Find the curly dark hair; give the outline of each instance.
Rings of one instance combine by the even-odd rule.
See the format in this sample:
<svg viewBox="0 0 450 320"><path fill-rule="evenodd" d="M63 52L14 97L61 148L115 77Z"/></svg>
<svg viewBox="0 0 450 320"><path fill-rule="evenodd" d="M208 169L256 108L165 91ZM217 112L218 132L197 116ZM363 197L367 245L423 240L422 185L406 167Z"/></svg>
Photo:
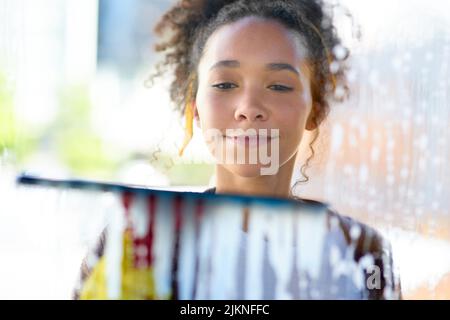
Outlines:
<svg viewBox="0 0 450 320"><path fill-rule="evenodd" d="M331 14L326 12L326 6L323 0L179 0L170 10L166 12L156 26L154 31L162 39L155 45L155 50L164 54L164 58L156 67L156 72L151 79L169 70L173 71L175 76L170 88L170 97L182 113L186 105L194 97L197 90L197 67L206 43L211 34L219 27L249 16L253 16L277 21L287 28L299 34L305 45L308 52L308 60L313 73L311 84L313 103L313 120L317 127L315 136L310 143L310 149L312 153L301 170L302 174L306 179L299 182L306 182L310 179L304 173L314 155L313 145L319 135L319 126L329 113L331 100L342 101L348 94L348 88L346 78L347 67L346 62L350 52L343 47L336 31Z"/></svg>

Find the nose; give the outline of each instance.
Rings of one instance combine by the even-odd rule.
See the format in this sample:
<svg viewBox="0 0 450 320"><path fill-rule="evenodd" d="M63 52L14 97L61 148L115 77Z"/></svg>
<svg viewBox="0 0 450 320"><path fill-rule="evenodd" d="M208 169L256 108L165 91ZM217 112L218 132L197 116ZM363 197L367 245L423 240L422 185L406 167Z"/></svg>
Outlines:
<svg viewBox="0 0 450 320"><path fill-rule="evenodd" d="M251 122L260 121L265 121L268 117L268 113L261 100L260 95L256 90L253 91L249 90L243 94L245 95L239 101L234 116L237 121L247 121Z"/></svg>

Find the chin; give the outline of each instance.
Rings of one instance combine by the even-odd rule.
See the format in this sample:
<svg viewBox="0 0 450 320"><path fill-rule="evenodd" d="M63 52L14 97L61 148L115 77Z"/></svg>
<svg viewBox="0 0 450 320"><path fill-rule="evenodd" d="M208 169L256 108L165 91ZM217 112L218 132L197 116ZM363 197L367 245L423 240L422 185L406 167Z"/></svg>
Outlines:
<svg viewBox="0 0 450 320"><path fill-rule="evenodd" d="M258 177L263 176L261 173L261 169L266 167L268 166L257 164L238 164L234 165L225 165L224 168L225 168L229 171L235 175L242 177L249 178L254 178Z"/></svg>

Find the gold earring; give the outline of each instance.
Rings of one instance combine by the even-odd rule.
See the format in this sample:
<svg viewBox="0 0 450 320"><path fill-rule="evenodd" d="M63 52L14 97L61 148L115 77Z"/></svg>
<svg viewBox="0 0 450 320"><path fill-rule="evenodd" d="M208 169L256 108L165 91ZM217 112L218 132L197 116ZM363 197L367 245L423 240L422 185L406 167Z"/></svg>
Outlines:
<svg viewBox="0 0 450 320"><path fill-rule="evenodd" d="M184 139L183 144L179 151L179 156L183 155L185 149L189 143L193 136L193 126L194 112L194 108L192 96L192 80L189 85L188 93L187 98L187 102L185 106L184 114L185 120L185 135Z"/></svg>

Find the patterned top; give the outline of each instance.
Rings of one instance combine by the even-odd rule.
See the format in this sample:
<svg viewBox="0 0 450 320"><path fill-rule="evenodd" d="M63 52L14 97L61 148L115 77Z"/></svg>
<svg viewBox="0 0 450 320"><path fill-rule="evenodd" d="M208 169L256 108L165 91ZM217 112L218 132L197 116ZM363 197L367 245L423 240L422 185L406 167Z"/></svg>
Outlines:
<svg viewBox="0 0 450 320"><path fill-rule="evenodd" d="M269 239L265 238L256 261L244 219L244 227L236 235L237 265L234 273L235 295L236 299L245 299L249 296L245 286L248 267L246 263L250 263L262 273L258 277L260 297L267 300L280 298L280 283L284 281L282 292L287 298L302 299L401 299L400 281L394 275L393 264L390 244L375 230L348 217L343 216L326 206L327 210L325 220L328 226L321 249L310 250L315 258L321 258L321 265L315 268L313 277L297 265L305 258L294 258L287 264L274 261L274 250L280 247L270 247ZM136 262L136 248L148 241L155 241L148 238L137 239L131 229L123 234L122 282L121 289L123 298L162 298L155 295L155 275L150 263L140 269ZM107 298L105 254L107 235L105 230L101 235L96 247L83 261L78 285L74 293L74 299L98 299ZM300 202L316 205L322 203L312 200L296 198ZM286 251L287 247L283 247L284 252L298 252L298 242L294 242L291 251ZM307 237L308 246L312 247L314 240ZM204 191L215 195L215 187ZM205 278L196 282L204 287ZM285 271L280 274L280 268ZM220 263L227 263L226 259ZM320 254L315 253L321 250Z"/></svg>
<svg viewBox="0 0 450 320"><path fill-rule="evenodd" d="M338 221L339 225L338 233L328 235L334 238L326 243L336 243L343 251L353 244L357 244L354 248L352 257L355 264L360 264L368 257L373 257L371 263L364 269L365 281L365 290L361 291L354 288L350 288L344 276L338 284L336 292L331 292L324 298L331 299L368 299L373 300L402 299L400 280L394 273L392 254L390 243L380 235L377 231L372 228L349 217L343 216L338 213L334 210L328 207L328 219ZM330 276L333 272L334 266L329 265L322 268L321 272L324 278L328 279L327 283L322 283L321 286L328 286L332 285L333 280ZM379 286L371 279L375 274L375 270L381 274ZM299 198L294 199L304 203L319 203L317 201ZM213 187L205 190L205 193L215 194L217 188ZM330 256L330 247L325 247L323 255ZM270 271L266 273L266 279L272 276ZM351 236L357 229L357 238ZM241 248L245 248L245 237L243 237L243 244ZM265 298L271 299L270 293ZM274 290L266 290L270 292Z"/></svg>

